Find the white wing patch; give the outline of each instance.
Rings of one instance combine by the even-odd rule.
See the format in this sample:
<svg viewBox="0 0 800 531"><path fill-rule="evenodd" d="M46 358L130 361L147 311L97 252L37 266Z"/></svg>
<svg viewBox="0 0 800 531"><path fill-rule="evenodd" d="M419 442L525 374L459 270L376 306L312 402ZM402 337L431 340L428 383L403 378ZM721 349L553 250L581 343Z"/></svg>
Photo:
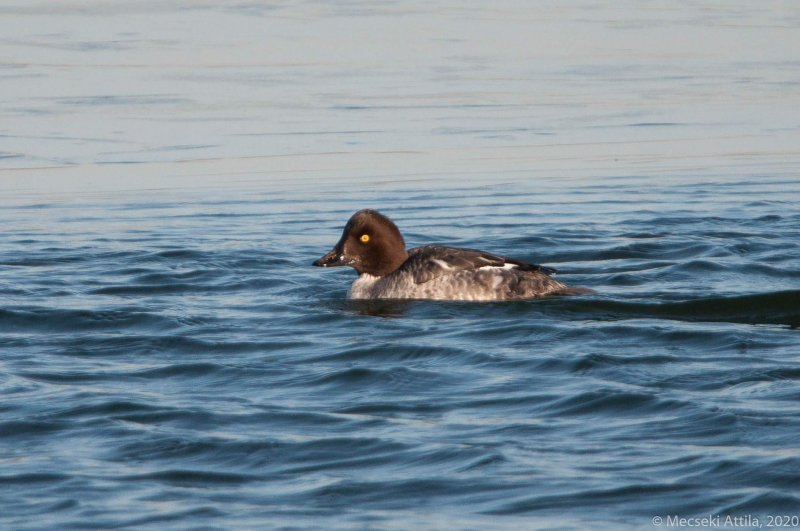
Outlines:
<svg viewBox="0 0 800 531"><path fill-rule="evenodd" d="M446 270L453 270L454 268L448 263L442 260L434 258L430 260L435 263L443 269Z"/></svg>
<svg viewBox="0 0 800 531"><path fill-rule="evenodd" d="M505 263L502 267L498 266L483 266L478 269L480 270L503 270L516 269L518 266L515 264L509 263Z"/></svg>

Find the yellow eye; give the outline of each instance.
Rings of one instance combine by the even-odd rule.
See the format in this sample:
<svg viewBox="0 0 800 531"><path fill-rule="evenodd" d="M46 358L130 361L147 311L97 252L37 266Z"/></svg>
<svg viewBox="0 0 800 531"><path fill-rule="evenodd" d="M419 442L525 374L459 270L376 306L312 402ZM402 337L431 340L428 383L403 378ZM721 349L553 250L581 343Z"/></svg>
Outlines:
<svg viewBox="0 0 800 531"><path fill-rule="evenodd" d="M361 234L360 240L361 242L366 243L370 240L370 236L367 234L363 234L362 236Z"/></svg>

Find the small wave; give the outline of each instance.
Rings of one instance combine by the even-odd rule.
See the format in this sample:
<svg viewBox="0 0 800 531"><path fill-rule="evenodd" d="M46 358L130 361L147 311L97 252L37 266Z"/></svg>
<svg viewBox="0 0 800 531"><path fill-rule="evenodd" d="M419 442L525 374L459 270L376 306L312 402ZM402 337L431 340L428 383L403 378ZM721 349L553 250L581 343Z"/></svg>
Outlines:
<svg viewBox="0 0 800 531"><path fill-rule="evenodd" d="M551 299L555 306L567 313L600 319L614 320L636 318L652 318L702 322L725 322L751 324L772 324L787 325L794 329L800 327L800 290L785 291L721 297L713 297L673 302L647 303L591 298L578 301L566 299Z"/></svg>
<svg viewBox="0 0 800 531"><path fill-rule="evenodd" d="M146 328L151 331L175 328L177 324L172 318L163 316L136 308L105 310L59 309L44 307L8 309L0 308L0 330L19 332L24 331L57 331L94 330Z"/></svg>
<svg viewBox="0 0 800 531"><path fill-rule="evenodd" d="M159 251L154 253L153 256L164 259L192 259L197 260L201 259L206 255L202 251L191 249L168 249L170 250Z"/></svg>
<svg viewBox="0 0 800 531"><path fill-rule="evenodd" d="M144 439L120 445L111 452L116 459L127 461L159 461L205 463L211 465L215 463L234 464L242 467L265 466L273 462L278 455L286 451L287 444L269 439L261 440L233 440L226 438L205 436L197 438L162 436Z"/></svg>
<svg viewBox="0 0 800 531"><path fill-rule="evenodd" d="M639 506L638 511L644 514L661 514L667 507L648 508L647 500L657 500L664 505L667 498L671 498L690 497L700 489L682 485L650 484L631 484L625 486L607 489L592 489L568 493L536 496L517 500L503 504L497 508L485 512L488 514L503 515L522 514L550 510L567 510L573 507L585 507L589 506L602 507L610 504L619 505ZM687 506L684 500L682 507Z"/></svg>
<svg viewBox="0 0 800 531"><path fill-rule="evenodd" d="M201 470L175 469L143 474L130 475L119 478L124 481L149 481L164 482L184 486L193 486L204 487L209 484L241 484L264 480L261 476L249 474Z"/></svg>
<svg viewBox="0 0 800 531"><path fill-rule="evenodd" d="M387 369L377 369L361 367L355 367L338 370L318 377L310 381L305 378L296 384L304 386L312 386L319 385L337 388L369 387L379 389L383 392L395 392L402 390L423 389L431 385L443 386L449 377L440 373L429 371L398 366Z"/></svg>
<svg viewBox="0 0 800 531"><path fill-rule="evenodd" d="M13 438L17 437L22 438L56 432L64 429L68 427L66 423L58 421L21 421L14 421L0 422L0 438Z"/></svg>
<svg viewBox="0 0 800 531"><path fill-rule="evenodd" d="M81 256L55 256L49 255L41 258L33 257L27 257L0 261L0 266L17 267L51 267L56 265L65 264L77 263L85 261L87 257Z"/></svg>
<svg viewBox="0 0 800 531"><path fill-rule="evenodd" d="M789 457L760 456L750 456L747 460L741 459L717 459L686 479L693 482L705 481L722 484L745 484L754 487L774 489L778 491L789 491L797 485L798 474L797 472L800 468L800 457L795 456Z"/></svg>
<svg viewBox="0 0 800 531"><path fill-rule="evenodd" d="M416 401L410 403L406 403L401 401L372 401L365 404L350 406L334 411L339 414L389 416L401 414L410 414L414 415L440 413L450 410L452 406L448 404L441 403L433 404Z"/></svg>
<svg viewBox="0 0 800 531"><path fill-rule="evenodd" d="M485 495L492 492L499 492L513 489L513 485L477 480L473 477L465 478L451 477L447 478L433 477L422 477L411 479L364 481L346 480L318 488L309 494L317 506L330 507L357 506L388 510L406 507L411 503L418 506L433 493L438 497L468 497L472 495Z"/></svg>
<svg viewBox="0 0 800 531"><path fill-rule="evenodd" d="M547 414L556 417L583 415L610 415L616 417L627 414L640 415L644 412L651 413L661 413L667 411L680 409L685 404L672 400L666 400L651 393L637 393L610 389L586 392L573 396L565 397L547 406Z"/></svg>
<svg viewBox="0 0 800 531"><path fill-rule="evenodd" d="M658 259L675 260L707 255L714 247L706 243L678 244L672 241L647 242L638 242L587 253L589 256L582 256L582 258L594 261L634 259L648 259L653 260Z"/></svg>
<svg viewBox="0 0 800 531"><path fill-rule="evenodd" d="M23 484L42 483L50 485L57 482L66 481L70 479L70 475L49 473L22 473L16 474L0 475L0 485L14 485Z"/></svg>
<svg viewBox="0 0 800 531"><path fill-rule="evenodd" d="M91 290L88 293L100 295L128 295L135 296L139 295L143 296L150 295L180 293L201 291L203 287L198 287L198 285L189 283L168 283L170 284L136 285L108 286Z"/></svg>
<svg viewBox="0 0 800 531"><path fill-rule="evenodd" d="M64 418L77 417L94 416L109 417L119 415L156 411L157 407L137 402L125 401L111 401L97 404L76 406L60 413Z"/></svg>
<svg viewBox="0 0 800 531"><path fill-rule="evenodd" d="M796 477L794 482L782 492L759 492L748 496L745 500L735 503L726 505L715 511L714 514L729 514L733 515L748 514L759 514L763 515L768 514L779 516L786 516L788 512L786 522L793 523L792 517L797 515L789 511L793 510L788 508L795 508L800 507L800 496L791 494L790 489L796 489ZM795 529L797 528L787 526L786 529ZM763 523L765 519L760 520Z"/></svg>
<svg viewBox="0 0 800 531"><path fill-rule="evenodd" d="M217 373L226 369L224 366L212 363L187 363L183 364L173 364L163 367L143 370L130 375L138 378L155 379L181 377L193 378L207 375Z"/></svg>
<svg viewBox="0 0 800 531"><path fill-rule="evenodd" d="M468 350L461 348L442 346L435 348L394 343L390 344L377 344L373 346L351 348L323 354L313 359L318 362L324 361L329 362L334 361L347 362L367 360L372 362L383 361L407 361L434 357L437 359L458 358L462 360L470 355Z"/></svg>
<svg viewBox="0 0 800 531"><path fill-rule="evenodd" d="M667 274L674 274L676 269L682 272L686 272L694 274L702 274L728 270L727 266L716 261L701 259L697 259L679 263L667 269Z"/></svg>
<svg viewBox="0 0 800 531"><path fill-rule="evenodd" d="M119 529L130 528L137 529L143 527L152 527L158 523L155 527L164 528L164 523L193 519L200 522L206 522L218 518L228 516L225 512L216 508L205 506L184 510L176 510L168 511L161 509L151 516L124 518L136 513L128 513L120 512L117 518L100 518L94 517L90 520L66 522L63 527L69 529ZM209 528L207 524L201 527Z"/></svg>

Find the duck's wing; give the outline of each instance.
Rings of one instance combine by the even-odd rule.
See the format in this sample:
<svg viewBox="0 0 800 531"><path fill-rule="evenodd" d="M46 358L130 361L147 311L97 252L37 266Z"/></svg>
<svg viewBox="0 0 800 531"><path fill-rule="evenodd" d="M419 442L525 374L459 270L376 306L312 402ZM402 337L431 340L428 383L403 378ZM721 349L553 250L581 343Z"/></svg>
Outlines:
<svg viewBox="0 0 800 531"><path fill-rule="evenodd" d="M473 249L456 248L440 246L424 246L409 250L409 257L401 268L407 268L411 272L415 283L420 284L427 282L444 275L467 270L476 270L487 267L505 269L516 269L522 271L534 271L549 275L556 273L555 269L544 266L529 263Z"/></svg>

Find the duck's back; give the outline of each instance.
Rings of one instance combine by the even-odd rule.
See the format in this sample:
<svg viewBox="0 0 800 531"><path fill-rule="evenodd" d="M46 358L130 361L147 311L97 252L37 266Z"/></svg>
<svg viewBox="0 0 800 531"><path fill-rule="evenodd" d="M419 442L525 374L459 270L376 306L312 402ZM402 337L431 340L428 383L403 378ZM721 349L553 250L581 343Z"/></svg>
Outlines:
<svg viewBox="0 0 800 531"><path fill-rule="evenodd" d="M409 258L394 272L383 277L360 276L351 287L350 297L358 299L423 299L479 301L528 299L562 292L568 287L550 277L552 269L476 250L436 246L425 246L409 250Z"/></svg>

